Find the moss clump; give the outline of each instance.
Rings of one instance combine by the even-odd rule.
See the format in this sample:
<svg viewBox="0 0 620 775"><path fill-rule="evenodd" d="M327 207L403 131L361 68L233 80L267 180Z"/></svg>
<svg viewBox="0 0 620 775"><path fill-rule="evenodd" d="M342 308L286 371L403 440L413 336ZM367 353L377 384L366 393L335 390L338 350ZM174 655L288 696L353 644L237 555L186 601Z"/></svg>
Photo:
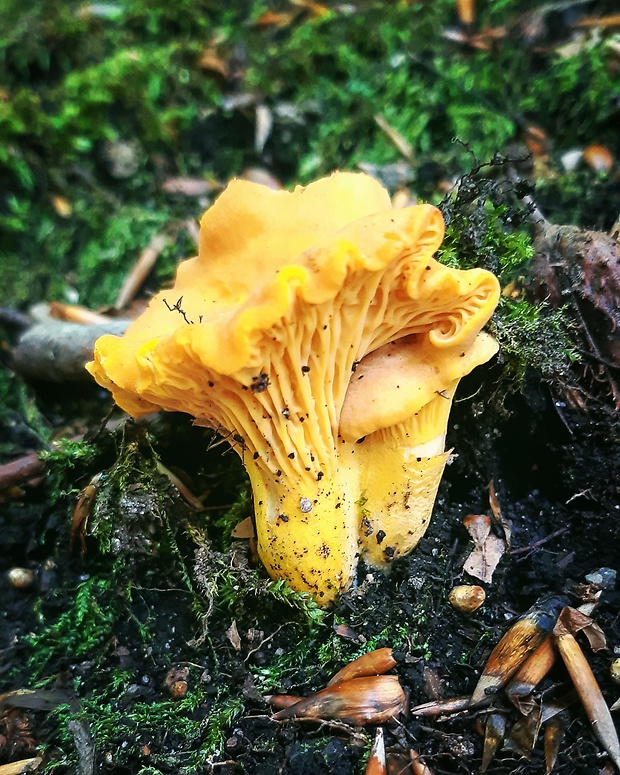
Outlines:
<svg viewBox="0 0 620 775"><path fill-rule="evenodd" d="M34 680L40 677L50 662L72 658L81 659L87 656L99 663L102 658L118 614L115 602L116 595L111 583L104 579L90 578L78 584L71 592L73 603L56 618L48 615L40 601L35 605L40 628L37 633L27 635L24 640L29 649L28 666Z"/></svg>
<svg viewBox="0 0 620 775"><path fill-rule="evenodd" d="M533 369L546 379L553 380L566 376L577 355L569 337L570 325L563 311L555 311L544 304L533 304L525 298L520 288L522 277L534 254L534 247L527 231L529 211L520 201L533 187L525 183L515 185L500 178L485 178L480 174L484 167L500 173L506 161L498 156L488 165L477 165L472 172L462 177L452 194L448 195L440 205L447 225L446 236L437 256L441 262L463 269L479 266L496 273L504 289L504 294L492 319L489 328L500 344L499 362L502 369L496 395L521 388L527 369Z"/></svg>
<svg viewBox="0 0 620 775"><path fill-rule="evenodd" d="M506 25L506 34L487 51L449 41L444 31L456 22L453 0L424 3L366 3L354 12L351 6L286 6L284 24L262 23L269 2L238 2L231 10L210 0L87 5L36 0L25 7L10 3L0 21L0 64L5 97L0 102L0 165L6 180L0 199L0 295L21 306L43 298L74 299L91 306L110 304L131 262L162 224L199 216L206 202L164 194L160 186L167 177L181 175L224 180L257 163L270 169L286 183L302 183L334 169L370 164L381 173L383 165L401 164L398 179L429 200L437 198L437 182L467 170L470 150L483 159L504 148L529 122L539 124L554 141L557 152L590 142L604 143L618 156L615 123L613 48L594 36L569 50L526 46L521 36L520 16L531 11L529 2L496 3L478 10L477 26ZM171 275L175 261L193 252L190 239L172 239L161 259L156 286ZM270 109L274 125L262 151L253 148L257 103ZM413 158L404 165L396 147L374 119L378 113L411 144ZM130 148L131 162L121 175L113 157L123 148ZM206 49L221 69L209 69L201 58Z"/></svg>

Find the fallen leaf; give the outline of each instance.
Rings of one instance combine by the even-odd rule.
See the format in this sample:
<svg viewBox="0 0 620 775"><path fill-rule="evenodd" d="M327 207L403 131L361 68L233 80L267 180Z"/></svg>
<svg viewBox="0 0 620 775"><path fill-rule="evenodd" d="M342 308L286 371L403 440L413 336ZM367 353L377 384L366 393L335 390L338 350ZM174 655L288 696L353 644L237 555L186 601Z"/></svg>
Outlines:
<svg viewBox="0 0 620 775"><path fill-rule="evenodd" d="M263 104L258 104L255 111L256 115L255 134L254 142L256 154L261 154L270 135L273 125L273 118L270 108Z"/></svg>
<svg viewBox="0 0 620 775"><path fill-rule="evenodd" d="M231 534L232 538L243 539L249 539L254 538L256 534L252 518L251 517L247 517L236 525Z"/></svg>
<svg viewBox="0 0 620 775"><path fill-rule="evenodd" d="M170 194L179 194L190 197L195 197L207 195L214 190L214 186L206 180L198 178L180 177L173 177L165 180L161 186L161 190Z"/></svg>
<svg viewBox="0 0 620 775"><path fill-rule="evenodd" d="M230 78L230 72L228 64L217 52L214 48L206 48L199 56L197 62L197 66L204 70L218 73L226 79Z"/></svg>
<svg viewBox="0 0 620 775"><path fill-rule="evenodd" d="M486 583L490 583L495 570L506 549L505 541L491 533L491 519L485 515L470 515L464 520L464 524L474 542L474 547L464 564L463 569L470 575Z"/></svg>
<svg viewBox="0 0 620 775"><path fill-rule="evenodd" d="M235 651L240 652L241 650L241 641L235 619L226 631L226 635L229 641L235 650Z"/></svg>
<svg viewBox="0 0 620 775"><path fill-rule="evenodd" d="M156 261L160 254L167 245L169 240L167 236L163 234L155 234L152 238L149 244L140 254L130 272L125 279L118 295L115 305L115 310L123 310L134 297L139 289L150 273Z"/></svg>
<svg viewBox="0 0 620 775"><path fill-rule="evenodd" d="M542 710L541 705L534 703L529 714L516 722L510 731L505 743L505 749L514 751L529 759L537 740L542 721Z"/></svg>
<svg viewBox="0 0 620 775"><path fill-rule="evenodd" d="M278 28L283 28L290 25L296 14L289 12L277 12L269 10L261 14L255 22L257 26L261 27L274 26Z"/></svg>
<svg viewBox="0 0 620 775"><path fill-rule="evenodd" d="M410 162L413 158L413 150L410 144L399 131L393 128L381 114L377 114L373 117L376 123L392 142L404 158L405 157Z"/></svg>
<svg viewBox="0 0 620 775"><path fill-rule="evenodd" d="M590 646L594 652L607 649L606 638L604 633L598 624L591 618L575 608L569 607L565 607L561 612L556 629L575 635L581 631L587 638Z"/></svg>

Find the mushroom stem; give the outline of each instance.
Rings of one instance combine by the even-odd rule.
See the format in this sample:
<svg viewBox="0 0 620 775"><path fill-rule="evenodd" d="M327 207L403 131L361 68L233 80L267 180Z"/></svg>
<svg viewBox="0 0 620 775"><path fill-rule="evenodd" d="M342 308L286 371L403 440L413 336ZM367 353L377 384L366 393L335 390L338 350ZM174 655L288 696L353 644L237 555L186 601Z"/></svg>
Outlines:
<svg viewBox="0 0 620 775"><path fill-rule="evenodd" d="M426 456L418 455L415 447L407 448L386 445L382 438L382 431L368 436L360 446L358 464L362 461L361 540L365 557L370 564L377 566L385 566L398 556L405 555L415 547L428 527L437 491L449 453ZM440 443L443 449L443 436Z"/></svg>
<svg viewBox="0 0 620 775"><path fill-rule="evenodd" d="M294 589L310 591L322 605L327 605L351 584L358 558L358 517L354 503L357 497L358 487L353 472L342 466L336 466L333 474L329 476L314 474L293 479L272 473L263 466L246 461L253 489L259 556L272 578L285 578Z"/></svg>

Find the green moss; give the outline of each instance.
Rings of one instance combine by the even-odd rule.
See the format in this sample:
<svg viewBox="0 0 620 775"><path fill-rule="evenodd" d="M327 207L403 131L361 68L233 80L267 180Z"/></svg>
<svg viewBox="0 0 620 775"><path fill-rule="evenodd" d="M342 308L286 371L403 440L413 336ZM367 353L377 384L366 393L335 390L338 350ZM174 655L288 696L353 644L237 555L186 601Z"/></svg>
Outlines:
<svg viewBox="0 0 620 775"><path fill-rule="evenodd" d="M190 689L185 698L179 700L159 699L151 701L132 700L130 707L120 700L135 682L136 676L130 671L117 670L112 674L109 686L105 689L93 692L87 697L80 700L78 708L65 705L54 710L51 717L58 725L62 753L58 751L46 771L51 772L58 768L75 767L78 761L72 736L68 727L69 722L87 725L90 734L96 742L97 750L107 752L117 767L132 766L141 761L145 762L139 772L164 773L173 770L189 775L202 765L207 757L220 751L223 745L222 731L243 708L241 701L227 704L215 701L208 719L201 710L207 699L198 679L197 670L193 669L189 677ZM147 765L143 749L145 743L154 748L152 765ZM169 740L159 745L164 729Z"/></svg>
<svg viewBox="0 0 620 775"><path fill-rule="evenodd" d="M70 608L61 613L57 619L51 621L43 610L41 604L36 604L41 631L26 636L25 641L29 648L28 668L32 671L32 679L40 677L51 660L64 659L67 655L79 659L87 656L92 659L101 660L118 614L115 607L115 594L109 581L101 579L91 578L78 584L73 592L73 602Z"/></svg>
<svg viewBox="0 0 620 775"><path fill-rule="evenodd" d="M354 168L361 163L380 165L403 161L395 146L374 120L379 113L410 142L415 157L403 175L419 195L435 200L437 181L466 171L472 158L491 158L531 122L544 127L558 151L589 142L607 143L613 152L617 144L611 47L593 37L560 53L531 52L510 24L508 35L489 51L460 46L443 34L455 21L454 3L447 0L423 4L371 2L352 13L343 6L321 15L295 8L291 23L283 28L254 24L270 4L258 2L239 3L231 11L209 0L168 4L160 1L86 6L38 0L22 10L16 3L6 10L0 38L0 65L10 98L0 100L0 164L7 181L0 199L0 295L22 306L33 300L74 298L93 306L112 304L127 270L154 233L166 224L201 214L201 204L164 196L159 187L167 175L216 175L225 180L250 164L266 164L286 182L304 182L336 168ZM105 142L135 142L136 170L128 178L113 178L106 156ZM481 27L514 21L530 4L514 0L479 9ZM262 156L252 150L255 121L253 99L272 109L273 128ZM192 253L193 245L183 239L168 247L158 263L157 285L170 278L176 259ZM233 74L228 81L199 67L200 53L214 41ZM73 208L65 218L54 211L53 196L62 195ZM251 103L237 107L230 98L248 94Z"/></svg>
<svg viewBox="0 0 620 775"><path fill-rule="evenodd" d="M49 428L36 403L35 399L24 383L17 375L0 362L0 459L13 459L22 444L30 448L37 448L50 441L50 433Z"/></svg>
<svg viewBox="0 0 620 775"><path fill-rule="evenodd" d="M464 175L458 187L440 204L447 226L445 240L437 254L438 260L456 268L482 267L497 275L503 287L512 285L513 292L502 296L489 326L500 345L499 363L503 369L496 390L497 395L521 388L527 369L533 369L550 381L566 375L577 354L570 340L570 324L562 311L555 311L543 304L533 304L520 292L519 285L534 254L534 247L529 235L528 210L518 199L524 193L507 181L481 177L478 165L474 175ZM504 160L500 158L486 166L501 170ZM525 191L532 190L526 184Z"/></svg>

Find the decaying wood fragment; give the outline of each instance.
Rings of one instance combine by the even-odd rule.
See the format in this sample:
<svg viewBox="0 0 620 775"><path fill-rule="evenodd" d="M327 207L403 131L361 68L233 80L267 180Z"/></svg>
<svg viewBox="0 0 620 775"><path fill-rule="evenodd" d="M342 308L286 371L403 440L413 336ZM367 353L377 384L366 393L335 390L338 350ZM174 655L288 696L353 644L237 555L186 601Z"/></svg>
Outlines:
<svg viewBox="0 0 620 775"><path fill-rule="evenodd" d="M54 301L49 303L49 317L53 319L74 323L84 324L105 325L110 322L111 318L79 305L70 305Z"/></svg>
<svg viewBox="0 0 620 775"><path fill-rule="evenodd" d="M168 237L161 234L156 234L151 240L149 244L141 253L128 276L126 278L119 292L115 305L115 310L123 310L133 299L135 295L150 273L158 257L168 242Z"/></svg>
<svg viewBox="0 0 620 775"><path fill-rule="evenodd" d="M93 358L94 346L97 339L104 334L122 335L130 321L123 319L111 319L106 324L85 325L51 320L34 325L22 336L13 352L13 366L21 375L34 379L61 383L69 381L87 381L92 378L85 370L85 364Z"/></svg>
<svg viewBox="0 0 620 775"><path fill-rule="evenodd" d="M19 485L41 475L44 470L44 466L39 457L39 453L31 453L4 464L0 465L0 492Z"/></svg>

